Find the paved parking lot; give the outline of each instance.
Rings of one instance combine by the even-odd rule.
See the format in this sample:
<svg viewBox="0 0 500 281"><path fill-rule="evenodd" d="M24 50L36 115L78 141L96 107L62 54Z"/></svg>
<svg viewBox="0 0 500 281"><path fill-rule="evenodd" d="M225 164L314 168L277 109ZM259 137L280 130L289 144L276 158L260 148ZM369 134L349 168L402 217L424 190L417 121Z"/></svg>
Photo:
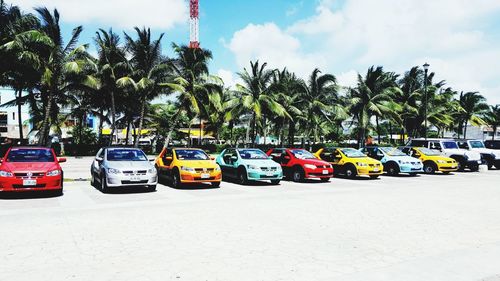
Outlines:
<svg viewBox="0 0 500 281"><path fill-rule="evenodd" d="M63 197L0 198L0 254L0 280L135 280L416 280L500 280L500 170L478 173L408 177L383 177L378 180L358 180L334 179L329 183L294 183L285 181L279 186L266 185L244 186L224 182L219 190L208 187L177 189L162 185L153 194L138 189L105 194L83 182L67 182ZM66 175L81 173L66 166ZM88 169L81 163L81 172Z"/></svg>

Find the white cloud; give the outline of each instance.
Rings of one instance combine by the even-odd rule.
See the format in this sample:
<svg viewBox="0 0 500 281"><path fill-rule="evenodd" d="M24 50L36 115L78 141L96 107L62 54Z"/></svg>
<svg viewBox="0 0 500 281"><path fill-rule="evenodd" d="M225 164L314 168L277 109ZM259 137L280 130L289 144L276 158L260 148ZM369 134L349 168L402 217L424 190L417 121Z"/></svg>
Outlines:
<svg viewBox="0 0 500 281"><path fill-rule="evenodd" d="M259 60L262 62L267 62L270 67L275 68L282 68L286 67L301 76L305 77L316 67L320 68L327 65L321 56L313 53L305 54L301 52L301 44L299 40L283 31L275 23L267 23L260 25L249 24L241 30L235 32L227 47L235 54L237 63L240 68L248 67L251 60Z"/></svg>
<svg viewBox="0 0 500 281"><path fill-rule="evenodd" d="M235 85L242 82L241 81L241 80L233 74L234 73L230 71L225 69L219 69L217 73L217 76L221 78L224 82L225 87L232 88L234 88Z"/></svg>
<svg viewBox="0 0 500 281"><path fill-rule="evenodd" d="M357 83L358 79L358 72L355 70L349 70L351 71L343 72L336 76L338 84L345 87L355 87Z"/></svg>
<svg viewBox="0 0 500 281"><path fill-rule="evenodd" d="M88 0L84 1L78 0L12 0L13 4L18 5L26 10L34 7L45 6L50 9L57 8L61 15L63 21L77 24L94 23L111 26L118 28L129 29L135 26L157 28L169 29L177 25L186 23L188 19L188 4L183 0L164 0L160 1L154 0Z"/></svg>
<svg viewBox="0 0 500 281"><path fill-rule="evenodd" d="M429 1L407 0L348 0L341 2L334 0L323 0L318 3L315 15L297 21L289 26L280 28L274 24L250 25L235 33L228 48L234 53L239 65L255 57L284 66L290 66L291 70L319 67L325 72L337 74L340 84L349 85L354 81L354 72L365 73L367 68L372 65L382 65L387 70L403 73L415 65L421 65L426 61L431 63L431 70L436 72L438 77L447 81L449 86L466 91L479 91L488 98L491 103L500 102L500 82L497 77L500 72L500 56L498 34L499 26L494 19L500 17L500 1L488 0L443 0Z"/></svg>

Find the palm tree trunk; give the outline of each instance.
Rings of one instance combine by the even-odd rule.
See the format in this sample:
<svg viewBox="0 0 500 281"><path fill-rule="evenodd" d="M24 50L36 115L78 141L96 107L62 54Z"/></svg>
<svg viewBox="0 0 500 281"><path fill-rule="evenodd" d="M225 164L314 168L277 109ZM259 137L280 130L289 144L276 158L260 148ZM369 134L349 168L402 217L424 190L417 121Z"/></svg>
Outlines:
<svg viewBox="0 0 500 281"><path fill-rule="evenodd" d="M141 107L140 118L139 122L138 135L135 139L134 144L134 146L136 149L139 145L139 141L142 135L142 130L144 122L145 109L146 103L146 95L144 95L141 102Z"/></svg>
<svg viewBox="0 0 500 281"><path fill-rule="evenodd" d="M115 131L116 129L116 109L114 92L112 90L111 92L111 130L111 134L110 145L113 145Z"/></svg>
<svg viewBox="0 0 500 281"><path fill-rule="evenodd" d="M266 117L264 117L263 120L263 126L262 130L263 129L264 145L266 145L267 139L266 141L267 135L267 130Z"/></svg>
<svg viewBox="0 0 500 281"><path fill-rule="evenodd" d="M191 131L192 125L192 119L189 124L188 131L188 147L190 147L191 148L193 144L192 143Z"/></svg>
<svg viewBox="0 0 500 281"><path fill-rule="evenodd" d="M202 144L203 136L202 137L203 133L203 122L201 116L198 118L200 119L199 122L200 127L199 134L199 146L203 145Z"/></svg>
<svg viewBox="0 0 500 281"><path fill-rule="evenodd" d="M22 90L18 90L18 98L17 102L18 110L18 117L19 135L20 143L23 144L23 140L24 138L23 134L22 117L22 106L21 102L22 94Z"/></svg>
<svg viewBox="0 0 500 281"><path fill-rule="evenodd" d="M294 143L295 133L295 123L294 121L290 121L289 124L289 131L288 138L289 146L292 147L293 147Z"/></svg>
<svg viewBox="0 0 500 281"><path fill-rule="evenodd" d="M377 135L378 145L380 145L381 141L380 131L379 120L379 118L377 114L375 117L376 125Z"/></svg>
<svg viewBox="0 0 500 281"><path fill-rule="evenodd" d="M497 132L497 126L495 125L493 125L493 131L492 140L495 140L495 136Z"/></svg>
<svg viewBox="0 0 500 281"><path fill-rule="evenodd" d="M102 143L102 132L104 123L104 119L103 117L104 113L104 109L101 109L99 113L100 114L99 118L99 122L98 131L99 129L98 136L98 142L100 146Z"/></svg>
<svg viewBox="0 0 500 281"><path fill-rule="evenodd" d="M252 115L251 131L251 144L253 148L255 145L256 129L256 114L254 111Z"/></svg>
<svg viewBox="0 0 500 281"><path fill-rule="evenodd" d="M130 118L127 122L126 134L125 139L125 144L127 147L129 143L129 139L130 131L131 123Z"/></svg>
<svg viewBox="0 0 500 281"><path fill-rule="evenodd" d="M179 111L173 116L175 116L173 121L172 126L170 129L164 144L164 148L167 148L174 130L177 125L181 112L181 110L177 110Z"/></svg>
<svg viewBox="0 0 500 281"><path fill-rule="evenodd" d="M389 123L389 127L390 141L391 146L393 143L393 137L392 124L390 120Z"/></svg>
<svg viewBox="0 0 500 281"><path fill-rule="evenodd" d="M42 146L48 146L48 140L50 128L50 123L49 125L50 119L50 115L52 108L53 93L51 90L48 95L47 104L45 108L44 117L42 125L42 128L40 136L39 143Z"/></svg>
<svg viewBox="0 0 500 281"><path fill-rule="evenodd" d="M467 130L468 120L465 121L464 130L464 139L467 139Z"/></svg>

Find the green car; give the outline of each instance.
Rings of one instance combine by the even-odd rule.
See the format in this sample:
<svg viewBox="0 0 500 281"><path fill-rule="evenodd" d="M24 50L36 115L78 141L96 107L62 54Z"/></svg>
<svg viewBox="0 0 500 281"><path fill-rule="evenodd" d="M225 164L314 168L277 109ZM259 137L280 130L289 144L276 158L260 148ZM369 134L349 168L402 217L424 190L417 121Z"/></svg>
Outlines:
<svg viewBox="0 0 500 281"><path fill-rule="evenodd" d="M224 150L216 159L217 164L221 167L223 178L226 179L230 178L235 179L241 184L247 184L250 180L257 181L269 180L273 184L279 184L283 177L282 167L265 153L259 149L235 148L230 148Z"/></svg>

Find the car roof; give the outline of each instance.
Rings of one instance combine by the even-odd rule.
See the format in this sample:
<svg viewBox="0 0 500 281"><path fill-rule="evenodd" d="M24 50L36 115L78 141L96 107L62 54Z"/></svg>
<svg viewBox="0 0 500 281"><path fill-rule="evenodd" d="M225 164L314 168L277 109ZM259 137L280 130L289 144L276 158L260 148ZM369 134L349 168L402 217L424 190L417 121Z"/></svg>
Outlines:
<svg viewBox="0 0 500 281"><path fill-rule="evenodd" d="M43 150L47 150L47 149L51 150L53 148L48 147L36 146L14 146L10 148L13 149L32 149Z"/></svg>
<svg viewBox="0 0 500 281"><path fill-rule="evenodd" d="M442 141L456 141L456 140L449 138L426 138L428 139L422 138L418 138L410 140L413 141Z"/></svg>
<svg viewBox="0 0 500 281"><path fill-rule="evenodd" d="M110 147L105 147L102 149L132 149L141 150L140 148L130 147L126 147L112 146L108 146Z"/></svg>

